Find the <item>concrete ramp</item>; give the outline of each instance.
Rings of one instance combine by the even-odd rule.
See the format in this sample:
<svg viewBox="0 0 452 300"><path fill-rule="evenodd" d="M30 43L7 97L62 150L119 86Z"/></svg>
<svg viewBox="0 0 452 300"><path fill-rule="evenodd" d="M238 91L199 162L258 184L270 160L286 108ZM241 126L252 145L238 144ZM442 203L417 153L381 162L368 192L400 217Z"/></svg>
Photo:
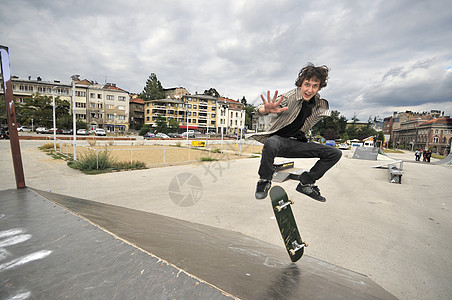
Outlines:
<svg viewBox="0 0 452 300"><path fill-rule="evenodd" d="M354 159L373 160L377 160L379 148L375 147L357 147L355 150L353 157Z"/></svg>
<svg viewBox="0 0 452 300"><path fill-rule="evenodd" d="M226 299L230 298L253 299L300 299L304 298L367 299L396 299L392 295L365 276L305 255L298 263L292 265L284 248L269 244L238 233L145 212L29 189L0 191L0 298L7 299L15 296L29 294L31 298L59 299L63 298L100 299Z"/></svg>
<svg viewBox="0 0 452 300"><path fill-rule="evenodd" d="M452 153L449 153L448 156L441 160L434 162L432 162L432 164L437 165L439 165L452 166Z"/></svg>

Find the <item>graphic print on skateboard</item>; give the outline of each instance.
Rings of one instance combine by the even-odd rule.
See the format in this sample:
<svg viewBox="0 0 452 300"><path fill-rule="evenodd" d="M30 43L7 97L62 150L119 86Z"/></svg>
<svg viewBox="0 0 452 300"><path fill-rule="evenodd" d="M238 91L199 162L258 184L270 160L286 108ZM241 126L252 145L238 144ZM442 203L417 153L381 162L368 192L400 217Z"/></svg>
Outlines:
<svg viewBox="0 0 452 300"><path fill-rule="evenodd" d="M308 246L305 242L303 242L297 227L296 222L291 209L291 206L294 202L288 199L287 193L285 191L281 186L276 185L271 187L269 193L271 200L273 209L281 234L283 240L288 253L292 262L296 262L303 256L304 248Z"/></svg>

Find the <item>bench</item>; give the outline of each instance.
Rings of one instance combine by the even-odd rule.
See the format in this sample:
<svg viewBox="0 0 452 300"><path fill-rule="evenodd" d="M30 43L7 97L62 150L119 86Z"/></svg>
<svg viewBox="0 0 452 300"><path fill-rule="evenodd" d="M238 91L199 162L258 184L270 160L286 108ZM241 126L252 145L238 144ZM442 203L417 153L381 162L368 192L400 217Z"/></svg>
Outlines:
<svg viewBox="0 0 452 300"><path fill-rule="evenodd" d="M397 183L401 184L402 177L403 173L396 165L392 164L391 163L388 167L389 181L392 183Z"/></svg>

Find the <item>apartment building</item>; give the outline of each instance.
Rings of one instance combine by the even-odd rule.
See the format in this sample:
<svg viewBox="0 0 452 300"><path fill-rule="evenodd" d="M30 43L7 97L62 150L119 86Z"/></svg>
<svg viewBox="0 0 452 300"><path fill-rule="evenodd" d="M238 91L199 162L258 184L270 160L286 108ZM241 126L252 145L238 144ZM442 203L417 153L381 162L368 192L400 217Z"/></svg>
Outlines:
<svg viewBox="0 0 452 300"><path fill-rule="evenodd" d="M425 116L410 120L409 120L401 124L401 128L393 131L394 146L397 148L402 148L412 150L430 148L434 153L449 154L452 141L452 119L447 117L437 118L433 118L430 116Z"/></svg>
<svg viewBox="0 0 452 300"><path fill-rule="evenodd" d="M167 122L172 118L177 119L182 129L182 126L186 126L186 107L184 101L181 99L175 99L168 98L164 99L160 99L147 101L144 102L144 123L154 126L156 125L157 118L160 116L165 118ZM197 128L191 128L196 130Z"/></svg>
<svg viewBox="0 0 452 300"><path fill-rule="evenodd" d="M185 125L194 128L203 133L210 132L216 133L217 115L217 98L209 95L196 94L194 95L185 95L181 98L187 106L188 112L188 124ZM183 126L180 128L184 128Z"/></svg>
<svg viewBox="0 0 452 300"><path fill-rule="evenodd" d="M123 131L128 130L129 100L129 96L127 92L119 88L114 84L108 83L103 85L85 79L81 81L78 77L74 77L75 89L75 113L77 118L83 120L89 125L90 129L103 128L108 131ZM63 84L59 81L44 81L38 76L35 81L30 77L26 80L13 77L12 79L13 91L16 101L21 102L25 99L36 93L47 96L52 96L53 93L61 99L66 100L70 103L70 112L72 115L73 109L73 103L72 99L73 93L72 88L72 84ZM0 94L3 94L3 89L1 89Z"/></svg>
<svg viewBox="0 0 452 300"><path fill-rule="evenodd" d="M25 98L29 98L33 94L38 93L42 95L49 96L51 97L53 93L61 99L70 102L72 98L72 89L70 84L63 84L57 80L52 81L54 82L47 81L43 81L41 77L37 77L36 79L32 79L30 75L27 79L20 79L14 75L11 80L12 84L13 93L16 101L22 103ZM0 85L0 95L4 95L3 86L4 85Z"/></svg>
<svg viewBox="0 0 452 300"><path fill-rule="evenodd" d="M223 131L223 134L233 135L238 133L245 128L245 112L243 108L244 105L238 101L222 97L219 97L217 103L218 119L217 132L220 133Z"/></svg>
<svg viewBox="0 0 452 300"><path fill-rule="evenodd" d="M157 118L160 115L168 120L172 118L177 119L179 123L179 128L182 133L187 129L196 130L204 133L208 132L215 133L235 134L242 128L244 128L245 112L243 109L243 104L238 101L221 97L219 98L210 95L198 94L190 95L186 89L180 87L172 89L164 89L167 98L163 99L153 100L145 102L145 123L150 124L155 126Z"/></svg>
<svg viewBox="0 0 452 300"><path fill-rule="evenodd" d="M129 103L129 119L130 129L131 129L135 130L141 128L141 127L144 123L145 118L144 113L144 111L145 101L137 96L138 95L135 95L130 98Z"/></svg>
<svg viewBox="0 0 452 300"><path fill-rule="evenodd" d="M77 118L86 121L90 129L102 128L109 132L120 132L127 131L129 127L129 93L119 88L113 83L100 84L85 79L81 80L75 79L75 111Z"/></svg>
<svg viewBox="0 0 452 300"><path fill-rule="evenodd" d="M163 117L168 121L172 118L178 120L180 131L188 129L196 130L204 133L208 131L215 132L216 116L216 98L208 95L185 95L187 94L181 96L181 98L170 98L146 101L145 106L145 123L150 124L155 126L157 118L159 115Z"/></svg>

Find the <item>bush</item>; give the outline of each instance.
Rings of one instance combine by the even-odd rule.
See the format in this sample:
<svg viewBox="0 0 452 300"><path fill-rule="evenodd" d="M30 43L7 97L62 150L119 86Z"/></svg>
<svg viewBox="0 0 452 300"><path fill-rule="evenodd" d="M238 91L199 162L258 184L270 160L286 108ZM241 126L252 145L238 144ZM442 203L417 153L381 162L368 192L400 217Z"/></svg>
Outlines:
<svg viewBox="0 0 452 300"><path fill-rule="evenodd" d="M199 160L204 161L217 161L219 160L215 158L205 157L201 157L201 159Z"/></svg>
<svg viewBox="0 0 452 300"><path fill-rule="evenodd" d="M77 161L69 161L68 166L81 171L89 175L104 173L112 171L131 170L141 169L145 169L146 167L145 163L137 161L133 161L132 164L129 162L117 162L111 158L110 153L106 150L102 151L99 151L98 158L96 152L91 152L87 155L81 158Z"/></svg>
<svg viewBox="0 0 452 300"><path fill-rule="evenodd" d="M97 170L105 170L111 168L114 163L110 156L110 152L106 150L99 152L98 158L96 152L91 152L85 156L81 157L78 161L72 161L68 162L68 165L73 168L83 171L83 172Z"/></svg>
<svg viewBox="0 0 452 300"><path fill-rule="evenodd" d="M150 124L144 124L142 128L140 129L139 134L141 136L145 135L146 133L151 131L151 127Z"/></svg>

